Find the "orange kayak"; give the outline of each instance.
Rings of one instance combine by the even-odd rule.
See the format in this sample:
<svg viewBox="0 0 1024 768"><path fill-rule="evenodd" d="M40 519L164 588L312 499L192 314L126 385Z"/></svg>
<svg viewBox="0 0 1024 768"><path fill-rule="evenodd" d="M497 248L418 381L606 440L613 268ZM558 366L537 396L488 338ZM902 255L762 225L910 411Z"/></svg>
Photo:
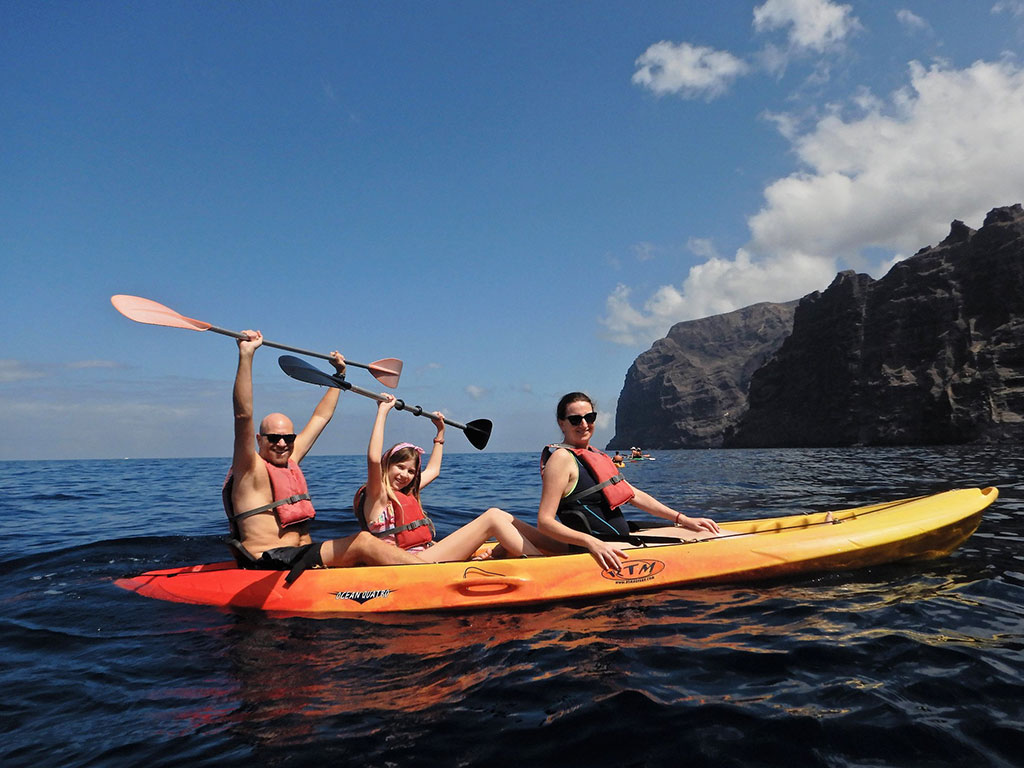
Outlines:
<svg viewBox="0 0 1024 768"><path fill-rule="evenodd" d="M999 495L995 487L958 490L839 511L722 523L723 535L689 542L678 538L688 534L674 527L644 530L651 543L627 548L628 557L619 571L602 570L589 554L426 564L307 570L291 586L284 583L285 572L245 570L226 562L152 571L115 581L115 585L148 597L178 602L299 614L339 614L464 609L537 603L584 597L601 597L694 584L745 582L810 573L839 571L904 560L936 558L953 551L977 529L983 512ZM679 541L665 543L666 536Z"/></svg>

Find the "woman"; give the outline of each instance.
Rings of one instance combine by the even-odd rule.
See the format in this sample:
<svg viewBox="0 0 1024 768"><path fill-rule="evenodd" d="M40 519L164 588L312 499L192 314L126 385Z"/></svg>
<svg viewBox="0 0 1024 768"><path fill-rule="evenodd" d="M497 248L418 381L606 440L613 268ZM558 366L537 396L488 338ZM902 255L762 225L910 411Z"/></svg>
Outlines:
<svg viewBox="0 0 1024 768"><path fill-rule="evenodd" d="M541 532L570 546L588 551L603 569L618 570L626 556L619 543L629 536L628 525L621 512L621 505L629 503L648 513L667 519L676 526L703 536L717 535L722 531L712 519L689 517L668 507L643 491L630 485L618 472L610 458L590 446L597 414L590 397L583 392L574 392L561 397L556 410L556 417L563 436L563 443L546 447L542 455L542 491L537 524Z"/></svg>
<svg viewBox="0 0 1024 768"><path fill-rule="evenodd" d="M420 502L420 490L438 477L441 468L445 426L440 413L435 413L434 422L437 430L427 467L420 467L423 450L409 443L400 443L382 454L385 419L396 403L394 396L386 395L379 404L367 451L368 472L366 485L358 491L353 505L361 523L374 535L403 549L424 562L467 561L487 539L496 538L499 546L486 556L535 556L559 547L559 543L549 540L536 529L498 508L491 508L439 541L434 542L434 529Z"/></svg>

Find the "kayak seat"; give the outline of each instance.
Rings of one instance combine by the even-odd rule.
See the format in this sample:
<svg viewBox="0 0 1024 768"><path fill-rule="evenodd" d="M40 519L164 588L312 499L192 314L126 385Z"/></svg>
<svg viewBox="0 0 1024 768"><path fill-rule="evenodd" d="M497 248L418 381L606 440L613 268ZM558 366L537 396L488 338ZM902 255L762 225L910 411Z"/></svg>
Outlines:
<svg viewBox="0 0 1024 768"><path fill-rule="evenodd" d="M241 568L246 568L250 569L254 567L258 561L244 546L237 538L226 538L225 542L230 550L237 564Z"/></svg>

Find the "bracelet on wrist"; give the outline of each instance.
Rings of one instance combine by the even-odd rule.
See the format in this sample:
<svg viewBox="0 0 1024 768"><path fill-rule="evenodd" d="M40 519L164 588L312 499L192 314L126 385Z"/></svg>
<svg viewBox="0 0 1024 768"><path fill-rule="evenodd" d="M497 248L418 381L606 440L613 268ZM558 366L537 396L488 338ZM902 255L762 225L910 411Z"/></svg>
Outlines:
<svg viewBox="0 0 1024 768"><path fill-rule="evenodd" d="M676 513L676 518L674 523L675 527L681 527L680 520L681 516L682 518L682 513Z"/></svg>
<svg viewBox="0 0 1024 768"><path fill-rule="evenodd" d="M442 438L435 438L433 441L434 444L443 445L444 443L444 439Z"/></svg>

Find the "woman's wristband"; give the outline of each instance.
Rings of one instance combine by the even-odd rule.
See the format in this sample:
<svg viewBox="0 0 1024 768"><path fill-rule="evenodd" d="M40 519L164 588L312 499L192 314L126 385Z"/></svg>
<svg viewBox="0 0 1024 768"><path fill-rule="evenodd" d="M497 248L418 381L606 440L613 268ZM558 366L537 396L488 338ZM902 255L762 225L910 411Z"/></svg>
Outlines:
<svg viewBox="0 0 1024 768"><path fill-rule="evenodd" d="M677 527L681 527L680 520L681 516L682 518L682 513L676 513L676 518L674 524Z"/></svg>
<svg viewBox="0 0 1024 768"><path fill-rule="evenodd" d="M439 445L443 445L444 443L444 439L442 438L434 438L433 443Z"/></svg>

